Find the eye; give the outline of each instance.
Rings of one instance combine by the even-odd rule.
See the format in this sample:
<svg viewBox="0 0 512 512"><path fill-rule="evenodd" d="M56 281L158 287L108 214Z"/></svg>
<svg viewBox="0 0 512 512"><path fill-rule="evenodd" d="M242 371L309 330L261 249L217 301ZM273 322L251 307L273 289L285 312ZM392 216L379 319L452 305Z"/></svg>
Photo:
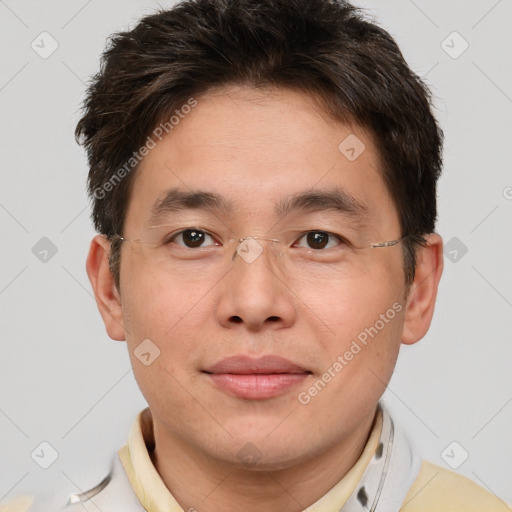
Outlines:
<svg viewBox="0 0 512 512"><path fill-rule="evenodd" d="M193 249L204 246L206 241L211 243L206 243L206 245L212 245L211 241L215 244L213 237L206 232L195 228L189 228L181 231L171 236L165 240L165 244L168 244L172 242L184 247Z"/></svg>
<svg viewBox="0 0 512 512"><path fill-rule="evenodd" d="M338 236L328 232L317 230L311 231L301 236L295 244L300 247L305 247L316 250L327 249L334 247L345 241L342 238ZM303 245L305 241L307 245Z"/></svg>

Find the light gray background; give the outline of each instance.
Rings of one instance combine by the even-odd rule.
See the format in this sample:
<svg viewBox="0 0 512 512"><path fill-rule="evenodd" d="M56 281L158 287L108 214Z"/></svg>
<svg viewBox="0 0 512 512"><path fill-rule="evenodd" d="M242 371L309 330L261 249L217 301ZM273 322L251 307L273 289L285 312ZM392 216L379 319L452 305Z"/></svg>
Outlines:
<svg viewBox="0 0 512 512"><path fill-rule="evenodd" d="M67 495L95 485L105 474L115 451L125 442L132 420L145 403L133 379L125 344L108 339L95 304L85 270L85 260L92 231L85 191L86 161L82 150L75 144L73 133L87 78L97 71L107 35L127 27L160 4L148 1L54 1L0 0L1 77L0 81L1 179L0 206L2 263L0 267L1 337L0 380L0 502L29 491L52 497L55 503L63 503ZM437 113L446 137L444 173L439 185L439 232L457 253L445 254L445 267L433 324L427 336L414 347L404 347L385 398L398 420L408 429L425 458L448 468L440 453L455 440L470 454L457 470L512 504L512 269L512 169L512 72L512 1L378 0L362 2L396 38L411 68L427 79L436 97ZM30 454L42 441L47 441L58 451L58 460L48 469L39 468ZM49 32L60 46L48 59L41 58L30 46L43 30ZM456 59L446 53L440 44L455 30L469 43L469 48ZM31 250L42 237L48 237L57 248L57 254L42 263ZM446 42L452 53L460 51L463 41L453 34ZM448 452L456 463L464 452L457 448Z"/></svg>

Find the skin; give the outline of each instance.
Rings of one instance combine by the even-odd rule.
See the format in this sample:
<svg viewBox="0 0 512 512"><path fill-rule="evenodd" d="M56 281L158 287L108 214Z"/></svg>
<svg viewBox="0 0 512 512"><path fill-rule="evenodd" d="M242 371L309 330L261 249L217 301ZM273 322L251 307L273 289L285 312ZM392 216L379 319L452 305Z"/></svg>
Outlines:
<svg viewBox="0 0 512 512"><path fill-rule="evenodd" d="M378 402L392 374L401 343L412 344L423 338L430 326L443 265L441 236L430 234L427 247L419 249L415 281L407 295L404 279L401 245L363 251L347 273L331 281L281 276L266 256L249 265L238 260L221 280L163 273L140 244L123 244L119 291L108 268L109 242L100 234L92 240L86 268L109 336L116 340L126 340L136 379L152 411L156 448L151 457L158 472L184 510L193 507L200 511L274 510L297 512L314 503L338 482L358 460L369 434ZM381 176L379 157L371 135L359 127L335 122L324 114L313 97L296 91L232 86L215 90L198 98L198 105L147 155L137 170L122 235L130 240L142 236L152 203L170 188L213 191L235 201L235 211L215 218L219 229L226 225L239 235L266 235L273 226L283 226L272 210L278 200L290 194L340 186L369 205L368 225L379 241L400 238L398 214ZM254 357L271 354L284 356L312 372L303 383L280 396L265 400L244 400L216 388L201 370L225 357L241 354ZM297 401L298 393L307 389L348 349L356 335L372 324L396 302L404 307L325 388L305 406ZM364 152L352 163L338 150L339 143L353 133L367 146ZM135 348L148 337L162 352L150 366L144 366L134 355ZM246 466L237 453L250 441L262 456L255 466ZM184 227L208 222L203 214L191 211L183 217ZM322 228L326 214L312 215L307 229Z"/></svg>

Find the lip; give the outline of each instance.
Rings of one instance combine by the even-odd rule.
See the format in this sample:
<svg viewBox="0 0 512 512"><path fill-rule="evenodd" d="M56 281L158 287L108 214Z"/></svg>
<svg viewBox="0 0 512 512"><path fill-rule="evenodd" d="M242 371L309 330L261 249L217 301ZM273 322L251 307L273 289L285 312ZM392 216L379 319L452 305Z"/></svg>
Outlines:
<svg viewBox="0 0 512 512"><path fill-rule="evenodd" d="M258 400L267 399L280 395L303 382L312 372L280 356L264 356L257 358L253 358L246 356L232 356L222 360L203 371L216 386L229 393L240 398Z"/></svg>

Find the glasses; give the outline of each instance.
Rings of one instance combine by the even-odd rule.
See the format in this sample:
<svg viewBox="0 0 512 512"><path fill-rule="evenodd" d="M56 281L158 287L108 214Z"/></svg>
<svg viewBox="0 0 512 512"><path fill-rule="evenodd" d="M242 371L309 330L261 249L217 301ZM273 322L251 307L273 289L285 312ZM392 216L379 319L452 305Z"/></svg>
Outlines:
<svg viewBox="0 0 512 512"><path fill-rule="evenodd" d="M375 257L376 249L392 247L405 240L407 236L397 239L371 243L371 237L354 229L345 229L343 234L318 229L301 232L291 229L275 237L263 236L232 237L232 232L220 236L200 227L189 227L178 229L174 226L162 225L149 228L140 238L128 239L119 235L112 236L111 240L128 244L136 249L147 264L161 272L171 274L177 279L185 279L206 280L210 278L220 277L238 265L256 265L261 261L290 280L297 279L303 281L344 279L367 272Z"/></svg>

